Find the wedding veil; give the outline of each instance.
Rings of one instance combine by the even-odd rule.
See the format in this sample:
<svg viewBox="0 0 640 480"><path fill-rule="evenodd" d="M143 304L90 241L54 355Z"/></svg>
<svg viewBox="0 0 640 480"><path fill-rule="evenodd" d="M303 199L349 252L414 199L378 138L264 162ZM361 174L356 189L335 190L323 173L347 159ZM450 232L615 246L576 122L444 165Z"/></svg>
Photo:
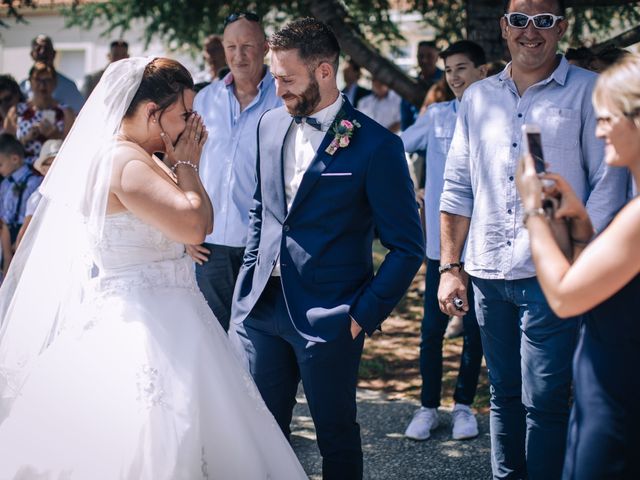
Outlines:
<svg viewBox="0 0 640 480"><path fill-rule="evenodd" d="M34 361L51 343L84 298L94 268L91 255L91 244L100 238L104 224L112 167L111 148L122 119L139 86L146 66L152 59L137 57L118 61L109 65L98 84L78 116L41 188L43 196L24 237L14 257L7 275L0 289L0 422L8 415L13 399L18 395Z"/></svg>

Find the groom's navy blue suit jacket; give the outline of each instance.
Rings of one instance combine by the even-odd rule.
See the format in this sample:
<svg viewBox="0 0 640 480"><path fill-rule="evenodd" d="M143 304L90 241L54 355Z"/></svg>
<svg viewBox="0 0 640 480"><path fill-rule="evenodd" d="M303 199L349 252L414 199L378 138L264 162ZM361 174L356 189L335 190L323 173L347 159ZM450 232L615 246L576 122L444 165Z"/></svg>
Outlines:
<svg viewBox="0 0 640 480"><path fill-rule="evenodd" d="M283 164L286 136L293 119L284 107L268 111L262 117L258 127L257 187L251 212L248 239L243 264L235 287L232 321L240 323L250 314L260 297L276 263L280 262L282 286L289 315L300 334L310 341L329 341L349 330L351 316L371 335L393 309L410 284L423 259L424 239L401 139L353 108L346 98L336 119L356 120L362 127L355 129L350 144L331 155L324 151L334 137L333 128L328 131L303 178L289 211L286 202ZM375 276L372 261L372 245L374 226L382 243L389 251Z"/></svg>

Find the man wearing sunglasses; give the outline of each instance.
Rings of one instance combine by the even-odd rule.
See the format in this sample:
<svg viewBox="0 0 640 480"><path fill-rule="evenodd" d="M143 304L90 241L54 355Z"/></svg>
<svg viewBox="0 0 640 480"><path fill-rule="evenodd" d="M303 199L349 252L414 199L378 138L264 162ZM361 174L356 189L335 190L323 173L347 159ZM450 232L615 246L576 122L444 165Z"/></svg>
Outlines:
<svg viewBox="0 0 640 480"><path fill-rule="evenodd" d="M202 117L209 133L200 164L200 175L214 207L216 228L205 240L204 244L187 246L187 250L196 263L196 277L200 288L213 312L224 329L228 331L233 288L242 262L247 235L249 215L256 183L256 154L257 150L256 133L258 121L264 112L281 105L281 100L277 97L273 79L264 63L264 58L269 50L265 35L257 15L251 12L235 12L225 19L222 40L226 62L231 71L221 81L212 83L199 92L194 101L194 108Z"/></svg>
<svg viewBox="0 0 640 480"><path fill-rule="evenodd" d="M466 90L460 106L454 135L446 162L444 191L441 197L441 272L438 298L442 311L451 315L460 314L452 301L456 296L464 300L463 311L467 311L467 278L475 296L475 308L491 383L491 412L492 468L494 478L557 479L561 477L569 412L572 359L579 319L561 319L553 314L537 282L530 252L528 234L523 224L524 212L516 192L514 178L518 161L523 152L521 127L525 124L540 125L543 150L550 170L565 177L586 204L597 230L601 230L626 200L627 173L604 168L602 161L603 145L594 135L596 120L591 104L591 93L596 76L590 72L571 65L557 53L558 42L568 27L562 0L511 0L505 2L505 15L499 21L513 61L500 74L475 83ZM467 243L464 272L459 265L465 239Z"/></svg>

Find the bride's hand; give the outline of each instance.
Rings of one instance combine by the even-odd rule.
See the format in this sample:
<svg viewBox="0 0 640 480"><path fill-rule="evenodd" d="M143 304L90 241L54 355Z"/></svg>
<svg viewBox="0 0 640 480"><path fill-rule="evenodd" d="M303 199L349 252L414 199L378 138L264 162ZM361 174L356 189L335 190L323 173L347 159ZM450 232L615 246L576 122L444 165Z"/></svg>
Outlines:
<svg viewBox="0 0 640 480"><path fill-rule="evenodd" d="M202 149L208 137L208 133L200 116L194 112L189 117L185 129L180 136L175 146L171 144L171 140L168 134L162 131L161 136L165 145L165 159L169 167L173 167L178 161L184 161L189 162L197 167L199 165Z"/></svg>

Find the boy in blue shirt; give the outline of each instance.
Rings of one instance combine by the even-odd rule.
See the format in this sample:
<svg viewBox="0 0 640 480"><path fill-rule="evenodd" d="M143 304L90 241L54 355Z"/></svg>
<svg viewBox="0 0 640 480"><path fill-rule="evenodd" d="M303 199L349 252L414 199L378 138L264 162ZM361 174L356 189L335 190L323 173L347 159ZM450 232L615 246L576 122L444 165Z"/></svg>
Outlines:
<svg viewBox="0 0 640 480"><path fill-rule="evenodd" d="M0 174L3 179L0 185L0 220L2 224L2 230L0 234L2 241L3 265L3 271L5 274L11 259L16 239L24 220L26 205L28 199L41 183L42 177L32 170L24 161L25 152L23 146L12 134L0 134Z"/></svg>
<svg viewBox="0 0 640 480"><path fill-rule="evenodd" d="M420 367L423 384L421 396L421 408L416 411L405 433L406 437L415 440L426 440L439 424L437 409L440 403L442 372L442 345L444 333L448 322L448 316L440 311L437 295L440 273L452 268L462 269L461 264L440 265L440 198L444 184L443 178L446 159L455 128L458 106L464 92L468 86L486 76L485 53L479 45L470 41L458 41L439 54L445 63L445 79L456 96L455 100L432 104L415 123L401 134L407 153L426 150L426 173L424 207L425 213L427 268L423 319L421 329ZM473 308L473 300L469 298L470 309L463 318L464 326L462 357L454 395L453 425L452 434L454 439L468 439L478 435L477 421L470 408L475 396L482 357L482 349L479 330Z"/></svg>

